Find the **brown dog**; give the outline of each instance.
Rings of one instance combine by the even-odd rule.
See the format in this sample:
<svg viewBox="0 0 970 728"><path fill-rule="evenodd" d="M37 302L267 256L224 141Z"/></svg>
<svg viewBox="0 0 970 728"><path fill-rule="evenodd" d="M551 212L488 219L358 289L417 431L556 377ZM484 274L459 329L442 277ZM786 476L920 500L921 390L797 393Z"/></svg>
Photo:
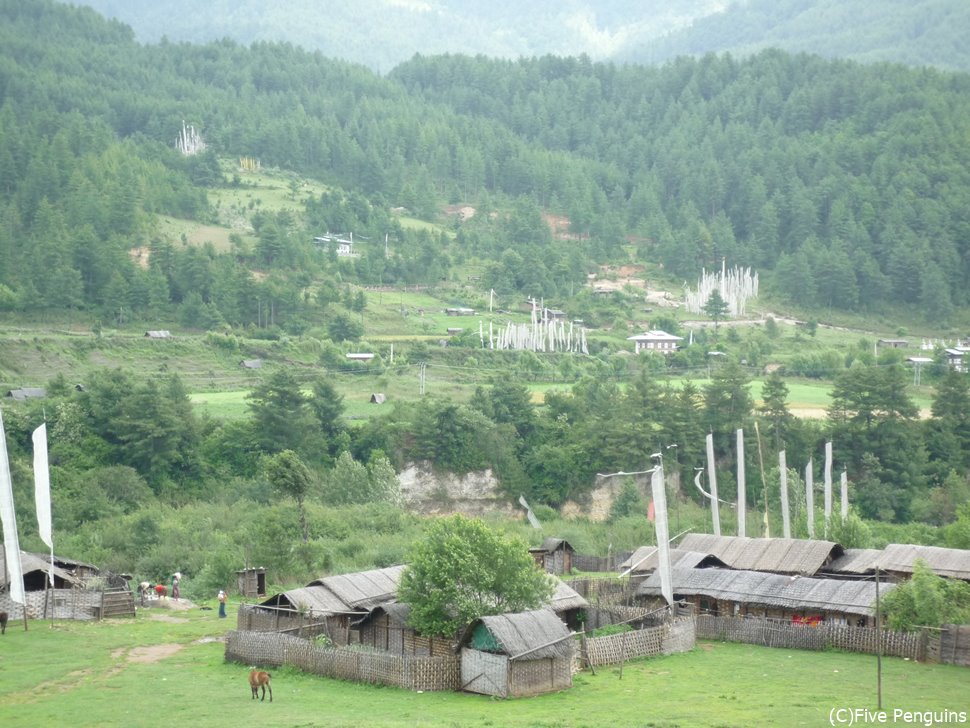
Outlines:
<svg viewBox="0 0 970 728"><path fill-rule="evenodd" d="M265 700L266 693L268 688L271 703L273 700L271 681L271 675L267 672L254 669L249 673L249 682L252 693L252 698L256 699L260 686L262 690L261 702Z"/></svg>

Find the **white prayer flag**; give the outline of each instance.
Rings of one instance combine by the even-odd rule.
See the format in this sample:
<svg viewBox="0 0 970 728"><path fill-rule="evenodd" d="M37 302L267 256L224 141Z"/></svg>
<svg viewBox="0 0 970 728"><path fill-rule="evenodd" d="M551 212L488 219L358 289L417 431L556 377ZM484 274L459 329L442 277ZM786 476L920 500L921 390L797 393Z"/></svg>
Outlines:
<svg viewBox="0 0 970 728"><path fill-rule="evenodd" d="M35 499L39 534L41 539L49 548L53 548L50 487L48 458L46 422L37 428L32 435L34 457L33 460L35 487Z"/></svg>
<svg viewBox="0 0 970 728"><path fill-rule="evenodd" d="M21 557L12 489L12 484L2 413L0 413L0 522L2 522L5 561L8 581L8 590L11 600L25 605L25 598Z"/></svg>

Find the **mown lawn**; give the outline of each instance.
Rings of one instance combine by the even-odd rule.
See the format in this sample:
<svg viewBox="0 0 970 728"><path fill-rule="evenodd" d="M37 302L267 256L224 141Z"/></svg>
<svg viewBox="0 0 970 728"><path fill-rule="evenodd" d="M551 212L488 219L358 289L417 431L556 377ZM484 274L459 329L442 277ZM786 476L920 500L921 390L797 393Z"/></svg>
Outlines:
<svg viewBox="0 0 970 728"><path fill-rule="evenodd" d="M783 650L724 643L703 643L690 653L644 660L575 675L573 689L532 698L503 700L470 694L414 693L393 688L361 685L303 674L291 669L273 669L274 703L252 702L246 680L247 666L224 663L220 636L234 624L234 608L229 619L219 620L213 611L142 611L136 620L114 620L102 623L32 622L27 633L21 623L12 623L0 643L0 726L156 726L160 724L195 726L519 726L536 728L598 726L828 726L831 709L876 708L876 659L872 656L844 653ZM883 659L883 709L970 711L970 671L962 667L917 664L896 658Z"/></svg>

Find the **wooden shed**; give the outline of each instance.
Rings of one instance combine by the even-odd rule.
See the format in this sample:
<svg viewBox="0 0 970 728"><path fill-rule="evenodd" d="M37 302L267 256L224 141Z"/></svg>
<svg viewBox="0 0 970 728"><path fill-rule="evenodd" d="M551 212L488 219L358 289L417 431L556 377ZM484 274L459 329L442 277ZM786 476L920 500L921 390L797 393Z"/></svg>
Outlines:
<svg viewBox="0 0 970 728"><path fill-rule="evenodd" d="M572 560L575 550L568 542L560 538L549 537L544 540L540 546L529 550L538 565L548 573L559 575L572 573Z"/></svg>
<svg viewBox="0 0 970 728"><path fill-rule="evenodd" d="M544 609L518 613L482 617L474 621L464 632L459 643L461 650L461 682L463 690L502 697L528 696L570 688L572 684L572 667L574 647L574 636L552 610Z"/></svg>
<svg viewBox="0 0 970 728"><path fill-rule="evenodd" d="M265 597L266 593L266 576L264 567L255 567L237 571L237 590L241 596L249 598L256 598Z"/></svg>

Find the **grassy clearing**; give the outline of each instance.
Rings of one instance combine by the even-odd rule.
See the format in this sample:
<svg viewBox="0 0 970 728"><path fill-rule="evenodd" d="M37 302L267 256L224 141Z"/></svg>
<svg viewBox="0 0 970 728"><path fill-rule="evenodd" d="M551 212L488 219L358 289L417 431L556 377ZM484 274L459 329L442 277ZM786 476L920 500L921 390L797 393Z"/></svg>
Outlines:
<svg viewBox="0 0 970 728"><path fill-rule="evenodd" d="M232 606L229 619L219 621L214 612L167 613L163 610L141 611L136 620L115 620L102 623L31 623L28 633L18 624L7 631L0 654L0 725L153 726L162 721L175 725L222 726L226 724L308 726L529 726L533 728L599 726L824 726L832 708L876 708L876 666L874 656L773 649L722 643L703 643L690 653L633 662L576 675L571 690L526 699L498 700L472 694L412 692L320 678L289 669L273 669L274 703L252 702L246 680L247 666L224 663L222 642L214 641L235 623ZM914 710L970 710L967 668L918 664L889 657L883 660L883 708Z"/></svg>

